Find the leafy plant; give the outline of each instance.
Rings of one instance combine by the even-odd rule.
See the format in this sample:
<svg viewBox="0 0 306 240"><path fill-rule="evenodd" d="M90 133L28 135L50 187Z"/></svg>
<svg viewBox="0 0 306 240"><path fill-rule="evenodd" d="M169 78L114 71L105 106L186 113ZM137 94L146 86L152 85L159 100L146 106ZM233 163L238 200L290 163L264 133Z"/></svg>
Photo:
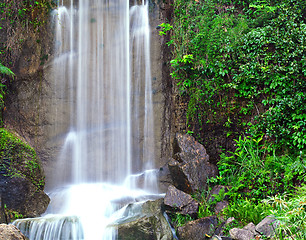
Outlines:
<svg viewBox="0 0 306 240"><path fill-rule="evenodd" d="M252 200L245 198L247 199L237 199L236 201L232 201L229 205L224 211L224 214L228 217L233 217L239 221L242 227L249 223L252 222L256 225L257 224L268 214L270 209L269 205L268 205L264 203L257 203L256 201Z"/></svg>
<svg viewBox="0 0 306 240"><path fill-rule="evenodd" d="M264 201L270 205L270 214L273 214L279 221L279 226L276 230L277 235L279 239L283 239L287 236L295 236L295 239L306 239L306 223L305 225L306 213L305 209L306 203L306 187L305 185L299 188L298 188L296 193L292 195L277 195L273 197L270 197Z"/></svg>
<svg viewBox="0 0 306 240"><path fill-rule="evenodd" d="M219 170L219 176L208 181L220 184L232 186L227 194L233 199L255 198L259 200L280 193L287 191L293 191L295 185L304 182L306 166L304 161L305 155L302 151L299 156L282 155L278 156L273 145L269 144L260 137L256 139L249 137L247 137L236 139L236 151L231 153L221 155L221 159L218 164Z"/></svg>

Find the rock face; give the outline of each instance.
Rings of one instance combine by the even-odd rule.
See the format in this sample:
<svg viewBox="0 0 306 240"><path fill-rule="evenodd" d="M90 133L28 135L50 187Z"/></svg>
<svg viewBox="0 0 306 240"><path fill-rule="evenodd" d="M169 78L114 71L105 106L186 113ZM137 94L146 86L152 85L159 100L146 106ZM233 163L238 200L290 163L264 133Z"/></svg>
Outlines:
<svg viewBox="0 0 306 240"><path fill-rule="evenodd" d="M188 194L184 193L184 192L177 189L174 186L170 185L165 196L164 201L165 206L167 207L172 211L178 212L185 215L189 214L188 215L196 217L199 208L199 204Z"/></svg>
<svg viewBox="0 0 306 240"><path fill-rule="evenodd" d="M162 199L154 201L149 201L144 203L139 213L136 213L135 217L132 217L131 220L128 220L122 223L117 226L118 230L118 240L132 240L136 239L147 240L172 240L173 238L172 231L166 219L163 214L162 207Z"/></svg>
<svg viewBox="0 0 306 240"><path fill-rule="evenodd" d="M189 222L185 225L181 227L178 228L177 233L178 231L178 236L180 240L196 240L205 239L206 234L210 236L214 233L216 226L217 228L218 221L216 216L210 216L212 217L208 217Z"/></svg>
<svg viewBox="0 0 306 240"><path fill-rule="evenodd" d="M49 197L41 190L38 190L29 180L22 178L8 178L2 186L3 196L2 198L8 209L16 211L21 214L25 217L37 217L44 213L47 208L50 201Z"/></svg>
<svg viewBox="0 0 306 240"><path fill-rule="evenodd" d="M17 228L13 225L0 224L0 240L26 240L26 237L20 232L18 228Z"/></svg>
<svg viewBox="0 0 306 240"><path fill-rule="evenodd" d="M177 133L174 140L173 149L173 159L169 162L168 166L171 174L174 185L179 189L187 193L192 193L198 190L206 189L207 185L206 182L207 178L216 176L217 172L217 168L209 162L209 157L204 147L196 141L192 136Z"/></svg>

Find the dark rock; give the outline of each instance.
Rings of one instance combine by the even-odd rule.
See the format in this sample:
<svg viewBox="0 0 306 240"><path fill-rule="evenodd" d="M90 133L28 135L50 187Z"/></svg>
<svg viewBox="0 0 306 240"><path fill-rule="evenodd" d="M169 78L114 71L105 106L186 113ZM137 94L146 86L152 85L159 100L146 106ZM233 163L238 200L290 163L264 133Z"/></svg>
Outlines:
<svg viewBox="0 0 306 240"><path fill-rule="evenodd" d="M117 227L118 231L118 240L132 240L136 239L147 240L172 240L173 238L172 231L169 224L163 214L162 208L162 204L163 200L161 199L154 201L148 201L140 207L131 205L130 208L135 208L131 211L135 214L131 219L126 219L121 223L119 223Z"/></svg>
<svg viewBox="0 0 306 240"><path fill-rule="evenodd" d="M229 231L230 235L231 238L237 240L249 240L254 239L255 235L255 234L248 230L236 228L234 228Z"/></svg>
<svg viewBox="0 0 306 240"><path fill-rule="evenodd" d="M18 228L13 225L0 224L0 240L26 240L26 237L22 234Z"/></svg>
<svg viewBox="0 0 306 240"><path fill-rule="evenodd" d="M173 184L170 172L168 166L168 164L166 164L166 165L160 168L158 174L158 182L159 186L158 186L160 191L162 192L166 192L169 186L169 185L173 185Z"/></svg>
<svg viewBox="0 0 306 240"><path fill-rule="evenodd" d="M2 190L5 194L3 194L2 199L6 205L7 209L17 211L25 217L35 217L39 216L44 213L47 208L50 201L49 197L41 190L40 190L35 186L28 180L20 177L10 178L5 181L1 186Z"/></svg>
<svg viewBox="0 0 306 240"><path fill-rule="evenodd" d="M216 215L220 214L229 204L228 202L224 200L225 201L217 202L214 210L214 211Z"/></svg>
<svg viewBox="0 0 306 240"><path fill-rule="evenodd" d="M279 221L276 220L274 216L270 215L266 217L261 221L261 222L257 224L255 229L259 234L264 235L267 237L270 237L274 235L275 234L275 230L279 225Z"/></svg>
<svg viewBox="0 0 306 240"><path fill-rule="evenodd" d="M221 191L224 191L224 193L227 193L229 190L227 186L217 185L218 186L214 186L210 192L209 197L208 196L209 201L213 202L216 198L216 196L217 196L221 195ZM228 200L228 197L226 196L224 196L224 199Z"/></svg>
<svg viewBox="0 0 306 240"><path fill-rule="evenodd" d="M203 239L206 235L210 236L213 234L218 223L218 220L216 216L210 216L212 217L208 217L189 222L185 225L177 229L178 236L180 240L198 240Z"/></svg>
<svg viewBox="0 0 306 240"><path fill-rule="evenodd" d="M173 145L173 157L174 159L170 161L168 165L172 178L174 185L179 189L187 193L192 193L198 190L206 189L207 185L206 183L207 179L211 177L215 177L217 173L217 168L209 162L209 157L204 147L200 144L190 135L176 134Z"/></svg>
<svg viewBox="0 0 306 240"><path fill-rule="evenodd" d="M7 223L4 210L4 205L2 201L1 192L0 193L0 224L5 223Z"/></svg>
<svg viewBox="0 0 306 240"><path fill-rule="evenodd" d="M199 204L188 194L184 193L184 192L177 189L174 186L170 185L164 199L164 203L166 207L172 211L178 212L185 215L196 216L199 208Z"/></svg>

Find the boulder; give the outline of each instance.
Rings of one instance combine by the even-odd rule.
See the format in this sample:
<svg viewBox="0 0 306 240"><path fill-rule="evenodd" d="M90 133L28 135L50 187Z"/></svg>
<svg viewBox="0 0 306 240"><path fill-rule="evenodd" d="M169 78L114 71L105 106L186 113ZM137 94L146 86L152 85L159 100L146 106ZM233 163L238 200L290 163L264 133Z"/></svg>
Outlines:
<svg viewBox="0 0 306 240"><path fill-rule="evenodd" d="M274 216L270 215L266 217L261 221L261 222L257 224L255 230L260 234L265 236L269 238L275 234L275 230L279 225L279 221L276 220Z"/></svg>
<svg viewBox="0 0 306 240"><path fill-rule="evenodd" d="M234 228L229 231L229 233L231 238L237 240L253 240L255 238L255 234L252 232L248 230L236 228Z"/></svg>
<svg viewBox="0 0 306 240"><path fill-rule="evenodd" d="M216 216L210 216L212 217L207 217L192 221L189 222L183 226L178 228L177 230L178 236L180 240L196 240L205 239L205 236L212 236L218 223L218 220Z"/></svg>
<svg viewBox="0 0 306 240"><path fill-rule="evenodd" d="M189 214L188 215L196 217L198 212L199 206L198 202L195 201L190 195L183 192L174 187L174 186L170 185L166 193L164 200L165 207L172 211L178 212L185 215Z"/></svg>
<svg viewBox="0 0 306 240"><path fill-rule="evenodd" d="M134 205L132 204L128 206L126 211L129 213L133 212L135 216L131 216L128 218L123 219L123 221L116 226L118 233L118 240L130 240L134 239L149 240L173 240L173 236L171 227L166 219L163 214L162 205L163 200L160 199L155 201L148 201L141 206ZM129 214L123 214L126 215L131 215Z"/></svg>
<svg viewBox="0 0 306 240"><path fill-rule="evenodd" d="M0 240L26 240L26 237L22 234L18 228L13 225L0 224Z"/></svg>
<svg viewBox="0 0 306 240"><path fill-rule="evenodd" d="M187 193L192 193L196 191L206 189L207 187L206 178L215 177L217 173L217 169L215 165L211 164L209 161L209 157L204 147L200 144L190 135L176 134L173 145L173 158L168 165L169 169L174 185L179 189Z"/></svg>
<svg viewBox="0 0 306 240"><path fill-rule="evenodd" d="M24 178L18 177L12 177L14 178L9 178L1 184L1 189L4 194L2 195L2 199L6 206L8 210L16 211L21 214L25 217L37 217L44 213L47 208L50 201L49 197L41 190L37 189L37 187L33 185L30 181Z"/></svg>

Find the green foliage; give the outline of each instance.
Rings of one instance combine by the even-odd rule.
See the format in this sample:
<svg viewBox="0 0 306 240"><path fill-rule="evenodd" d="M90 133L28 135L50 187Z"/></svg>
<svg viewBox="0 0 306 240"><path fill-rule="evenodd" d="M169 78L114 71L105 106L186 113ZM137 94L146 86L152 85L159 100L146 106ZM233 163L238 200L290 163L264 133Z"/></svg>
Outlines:
<svg viewBox="0 0 306 240"><path fill-rule="evenodd" d="M256 201L252 200L245 198L247 199L237 199L237 200L230 203L228 207L224 210L224 214L228 217L233 217L239 221L242 227L249 223L252 222L256 225L257 224L269 213L270 208L267 204L263 203L257 203Z"/></svg>
<svg viewBox="0 0 306 240"><path fill-rule="evenodd" d="M227 155L223 154L221 155L221 159L218 165L220 175L214 179L210 179L210 182L216 182L223 185L228 185L232 186L228 194L233 199L241 199L248 198L261 199L281 193L291 191L293 191L295 185L304 182L306 171L306 164L304 161L305 155L302 151L299 156L293 156L285 155L277 156L275 149L260 137L261 138L256 139L249 137L236 139L236 151Z"/></svg>
<svg viewBox="0 0 306 240"><path fill-rule="evenodd" d="M183 226L188 222L193 220L193 218L192 217L188 215L184 215L179 213L175 213L171 215L171 220L173 224L177 227L179 227Z"/></svg>
<svg viewBox="0 0 306 240"><path fill-rule="evenodd" d="M16 136L5 129L0 127L0 170L4 176L13 177L20 177L28 179L39 189L43 189L44 185L44 178L40 177L41 175L41 169L35 150L27 144L22 141Z"/></svg>
<svg viewBox="0 0 306 240"><path fill-rule="evenodd" d="M33 26L37 30L41 25L45 23L46 20L41 18L38 13L42 13L43 15L49 12L55 4L48 0L25 0L21 1L9 1L0 3L0 13L2 16L2 21L8 21L13 26L19 23L29 24Z"/></svg>
<svg viewBox="0 0 306 240"><path fill-rule="evenodd" d="M248 120L252 120L252 126L249 130L254 136L265 134L269 137L269 141L277 144L279 148L289 148L293 151L305 149L306 143L306 107L305 103L306 91L306 60L305 56L306 42L306 28L305 19L306 5L304 0L286 0L278 2L265 0L261 1L218 1L210 0L196 1L180 0L175 2L175 9L171 43L174 47L174 58L171 62L172 70L172 77L176 80L181 95L187 98L188 103L187 116L188 126L198 126L198 132L203 129L204 124L213 123L219 123L228 128L227 137L235 133L238 124L241 130L247 127ZM258 116L251 118L245 116L245 115Z"/></svg>
<svg viewBox="0 0 306 240"><path fill-rule="evenodd" d="M306 205L306 186L298 188L296 193L290 196L290 197L282 195L278 195L273 197L269 197L265 202L270 205L270 214L272 214L278 219L280 224L278 228L276 229L277 235L279 239L284 239L285 236L295 236L295 239L306 239L306 213L305 209Z"/></svg>
<svg viewBox="0 0 306 240"><path fill-rule="evenodd" d="M4 98L6 86L5 84L6 80L4 77L2 80L1 75L4 75L13 78L15 77L15 75L10 69L6 67L0 62L0 127L2 124L2 113L4 106Z"/></svg>

